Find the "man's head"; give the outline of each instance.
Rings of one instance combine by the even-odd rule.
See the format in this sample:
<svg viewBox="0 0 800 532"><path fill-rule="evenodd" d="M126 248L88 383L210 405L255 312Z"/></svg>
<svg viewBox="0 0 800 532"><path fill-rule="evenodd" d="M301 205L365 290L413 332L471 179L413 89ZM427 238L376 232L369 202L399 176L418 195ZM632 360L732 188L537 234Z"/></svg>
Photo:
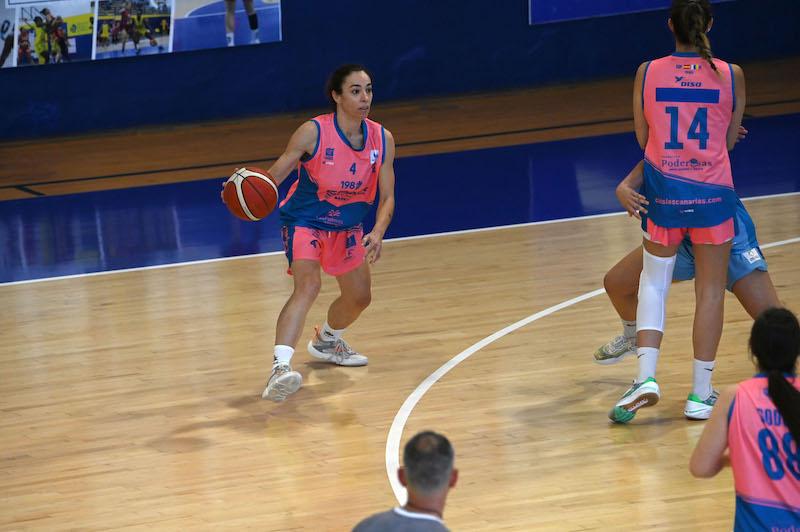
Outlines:
<svg viewBox="0 0 800 532"><path fill-rule="evenodd" d="M403 458L404 465L399 472L400 482L411 491L422 496L435 495L446 491L456 483L458 472L453 466L454 462L454 449L446 437L431 431L424 431L415 435L405 446Z"/></svg>

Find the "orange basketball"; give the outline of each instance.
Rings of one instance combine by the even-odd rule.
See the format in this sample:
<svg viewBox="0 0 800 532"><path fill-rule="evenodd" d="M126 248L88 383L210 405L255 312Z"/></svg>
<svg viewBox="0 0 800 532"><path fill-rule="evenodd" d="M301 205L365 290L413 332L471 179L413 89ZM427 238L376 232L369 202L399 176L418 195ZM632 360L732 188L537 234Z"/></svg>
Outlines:
<svg viewBox="0 0 800 532"><path fill-rule="evenodd" d="M224 201L232 214L244 220L251 221L261 220L273 211L278 201L278 188L272 176L264 170L254 167L237 169L231 176L225 184L223 192Z"/></svg>

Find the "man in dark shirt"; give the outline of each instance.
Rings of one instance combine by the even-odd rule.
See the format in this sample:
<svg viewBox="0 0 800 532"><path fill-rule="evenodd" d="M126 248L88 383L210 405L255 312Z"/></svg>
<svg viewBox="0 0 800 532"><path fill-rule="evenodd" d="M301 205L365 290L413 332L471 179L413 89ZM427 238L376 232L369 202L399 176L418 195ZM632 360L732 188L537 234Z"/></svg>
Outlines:
<svg viewBox="0 0 800 532"><path fill-rule="evenodd" d="M356 532L448 532L442 520L444 507L449 490L455 485L458 477L458 470L453 467L454 459L453 447L445 436L429 431L425 431L417 434L405 445L403 458L404 466L398 469L398 479L408 490L408 502L404 506L370 516L359 523L352 531Z"/></svg>

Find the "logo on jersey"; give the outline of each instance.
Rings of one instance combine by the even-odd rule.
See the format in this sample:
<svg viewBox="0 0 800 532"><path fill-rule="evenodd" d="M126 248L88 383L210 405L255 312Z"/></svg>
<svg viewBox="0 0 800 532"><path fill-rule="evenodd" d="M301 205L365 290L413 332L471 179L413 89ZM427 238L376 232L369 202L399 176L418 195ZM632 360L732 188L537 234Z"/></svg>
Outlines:
<svg viewBox="0 0 800 532"><path fill-rule="evenodd" d="M682 87L702 87L702 82L684 81L680 83L681 88Z"/></svg>
<svg viewBox="0 0 800 532"><path fill-rule="evenodd" d="M677 83L683 80L684 78L684 76L675 76L675 82Z"/></svg>
<svg viewBox="0 0 800 532"><path fill-rule="evenodd" d="M377 160L379 154L379 150L375 149L374 149L370 151L370 164L375 164Z"/></svg>
<svg viewBox="0 0 800 532"><path fill-rule="evenodd" d="M762 258L757 248L754 248L742 253L742 257L746 260L751 264L755 263L761 260Z"/></svg>
<svg viewBox="0 0 800 532"><path fill-rule="evenodd" d="M713 166L712 161L700 160L694 158L687 160L682 159L676 156L670 159L664 158L661 163L662 169L679 170L696 170Z"/></svg>
<svg viewBox="0 0 800 532"><path fill-rule="evenodd" d="M324 157L323 164L328 165L334 165L334 148L326 148L325 151Z"/></svg>

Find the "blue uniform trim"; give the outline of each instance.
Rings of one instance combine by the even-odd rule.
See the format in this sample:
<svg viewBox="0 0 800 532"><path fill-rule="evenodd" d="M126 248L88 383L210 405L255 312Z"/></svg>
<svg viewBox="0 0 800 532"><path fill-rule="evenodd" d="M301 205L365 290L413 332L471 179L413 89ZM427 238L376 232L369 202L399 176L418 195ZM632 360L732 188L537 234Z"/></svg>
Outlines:
<svg viewBox="0 0 800 532"><path fill-rule="evenodd" d="M385 161L386 151L386 149L385 128L381 125L382 148L382 159L381 161L382 165Z"/></svg>
<svg viewBox="0 0 800 532"><path fill-rule="evenodd" d="M731 403L727 414L727 422L729 428L730 424L734 408L735 402L735 396Z"/></svg>
<svg viewBox="0 0 800 532"><path fill-rule="evenodd" d="M735 110L736 106L735 80L734 73L732 66L732 64L728 64L729 68L731 77L732 103L733 102L732 106L732 110Z"/></svg>
<svg viewBox="0 0 800 532"><path fill-rule="evenodd" d="M704 183L688 181L683 178L675 178L659 172L647 159L644 168L644 194L649 201L648 216L657 225L667 228L700 228L716 226L735 216L738 197L732 188Z"/></svg>
<svg viewBox="0 0 800 532"><path fill-rule="evenodd" d="M797 530L797 524L800 520L800 509L781 503L783 502L751 497L747 497L737 493L736 497L734 531L777 530Z"/></svg>
<svg viewBox="0 0 800 532"><path fill-rule="evenodd" d="M695 52L677 52L677 51L672 54L671 55L675 57L697 57L697 58L701 57L699 53Z"/></svg>
<svg viewBox="0 0 800 532"><path fill-rule="evenodd" d="M309 156L307 160L309 160L313 158L317 152L320 144L321 138L321 127L318 121L314 119L310 120L314 123L317 129L317 138L314 150Z"/></svg>
<svg viewBox="0 0 800 532"><path fill-rule="evenodd" d="M284 244L284 249L289 265L291 266L293 259L293 241L295 230L294 225L282 226L282 233Z"/></svg>
<svg viewBox="0 0 800 532"><path fill-rule="evenodd" d="M720 185L711 183L707 183L695 181L685 177L669 173L659 171L653 167L655 171L659 173L666 178L684 183L690 185L708 189L715 189L723 191L732 191L732 188L724 185Z"/></svg>
<svg viewBox="0 0 800 532"><path fill-rule="evenodd" d="M359 152L364 150L367 144L368 138L368 132L366 122L362 120L361 124L363 140L363 145L359 148L353 147L349 140L339 127L337 119L337 113L334 113L333 121L334 123L335 129L342 141L349 147L355 151Z"/></svg>
<svg viewBox="0 0 800 532"><path fill-rule="evenodd" d="M696 103L719 103L720 93L719 89L699 89L677 88L656 88L656 101L661 102Z"/></svg>
<svg viewBox="0 0 800 532"><path fill-rule="evenodd" d="M642 107L644 110L644 104L645 100L644 96L645 86L646 77L651 61L648 61L645 67L644 74L643 72L642 87Z"/></svg>
<svg viewBox="0 0 800 532"><path fill-rule="evenodd" d="M318 196L318 186L312 178L305 166L300 167L297 188L279 210L282 225L306 227L329 231L340 231L352 228L360 225L373 203L361 202L349 203L345 205L337 206L327 201L321 201Z"/></svg>

